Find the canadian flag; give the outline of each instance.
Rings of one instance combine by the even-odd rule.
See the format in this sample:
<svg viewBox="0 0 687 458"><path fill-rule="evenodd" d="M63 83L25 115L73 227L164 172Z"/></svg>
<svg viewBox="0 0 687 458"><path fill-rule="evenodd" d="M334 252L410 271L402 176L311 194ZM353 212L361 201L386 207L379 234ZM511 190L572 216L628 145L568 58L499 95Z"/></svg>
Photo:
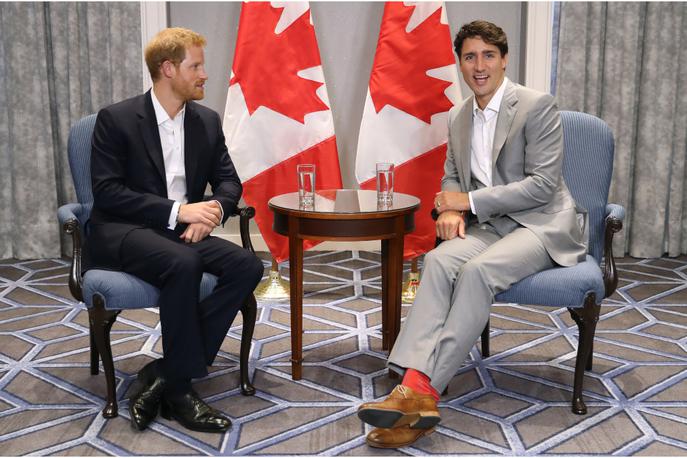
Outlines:
<svg viewBox="0 0 687 458"><path fill-rule="evenodd" d="M356 177L362 189L375 189L375 167L377 162L390 162L395 164L394 191L414 195L420 198L422 204L416 215L416 230L404 238L404 258L414 258L432 249L435 241L435 226L430 215L436 193L440 191L448 134L448 111L460 98L460 88L449 28L442 2L387 2L385 8L360 129L356 160Z"/></svg>
<svg viewBox="0 0 687 458"><path fill-rule="evenodd" d="M271 197L284 193L297 191L297 164L303 163L316 164L316 189L341 188L342 184L332 116L308 2L247 2L242 5L236 48L224 116L223 127L230 155L243 184L245 202L257 209L255 218L261 233L273 257L279 262L288 259L288 239L272 231L273 216L267 205ZM304 248L310 248L319 242L305 241Z"/></svg>

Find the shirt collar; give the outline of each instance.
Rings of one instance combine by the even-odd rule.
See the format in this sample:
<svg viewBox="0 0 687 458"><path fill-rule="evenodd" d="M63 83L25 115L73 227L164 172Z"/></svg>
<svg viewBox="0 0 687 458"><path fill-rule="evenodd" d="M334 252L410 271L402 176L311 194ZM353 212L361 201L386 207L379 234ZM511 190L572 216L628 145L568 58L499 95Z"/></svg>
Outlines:
<svg viewBox="0 0 687 458"><path fill-rule="evenodd" d="M171 119L166 111L162 106L155 94L154 89L155 88L151 88L151 97L155 113L158 126ZM184 120L185 112L185 103L177 116L182 115L181 119Z"/></svg>
<svg viewBox="0 0 687 458"><path fill-rule="evenodd" d="M488 104L483 111L491 110L498 113L505 91L506 86L508 82L508 78L504 76L504 80ZM476 98L473 97L473 114L480 109L476 101Z"/></svg>

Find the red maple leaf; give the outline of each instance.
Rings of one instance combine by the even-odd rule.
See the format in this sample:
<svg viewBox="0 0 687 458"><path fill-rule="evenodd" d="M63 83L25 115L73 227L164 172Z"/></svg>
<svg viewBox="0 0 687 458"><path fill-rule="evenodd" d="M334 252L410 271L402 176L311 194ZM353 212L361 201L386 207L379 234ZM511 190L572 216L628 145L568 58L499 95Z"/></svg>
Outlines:
<svg viewBox="0 0 687 458"><path fill-rule="evenodd" d="M275 28L285 7L274 8L267 2L249 2L242 5L239 30L233 67L234 76L230 81L230 85L239 84L243 93L249 113L252 115L258 107L264 106L302 123L306 114L329 109L315 93L323 83L305 79L296 74L301 70L321 65L314 29L309 20L309 11L303 14L279 34L275 34Z"/></svg>
<svg viewBox="0 0 687 458"><path fill-rule="evenodd" d="M455 64L448 25L440 23L441 7L408 34L405 30L415 6L406 6L401 2L387 2L385 9L369 87L371 97L377 113L387 104L418 118L429 124L433 114L448 111L453 105L443 92L452 83L426 75L427 70Z"/></svg>

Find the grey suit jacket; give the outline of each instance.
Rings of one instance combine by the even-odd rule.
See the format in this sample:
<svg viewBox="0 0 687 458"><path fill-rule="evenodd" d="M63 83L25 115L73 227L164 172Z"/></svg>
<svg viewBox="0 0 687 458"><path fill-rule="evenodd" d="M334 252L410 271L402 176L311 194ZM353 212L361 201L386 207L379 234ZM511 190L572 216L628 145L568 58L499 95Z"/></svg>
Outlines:
<svg viewBox="0 0 687 458"><path fill-rule="evenodd" d="M540 239L554 261L561 266L571 266L585 259L586 250L583 229L582 209L578 209L565 183L561 172L563 157L563 134L560 119L555 101L551 95L538 92L508 81L498 114L492 154L492 187L481 187L472 179L471 168L472 109L474 95L452 109L449 115L449 143L442 181L442 190L450 191L471 192L478 222L482 223L506 215L533 231Z"/></svg>

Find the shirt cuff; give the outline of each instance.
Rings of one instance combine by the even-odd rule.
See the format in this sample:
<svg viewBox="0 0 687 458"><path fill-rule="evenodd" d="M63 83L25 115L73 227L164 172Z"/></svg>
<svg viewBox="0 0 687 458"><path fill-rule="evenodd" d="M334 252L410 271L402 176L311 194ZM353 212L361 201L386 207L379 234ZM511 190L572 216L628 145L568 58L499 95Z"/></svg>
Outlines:
<svg viewBox="0 0 687 458"><path fill-rule="evenodd" d="M215 201L218 205L220 209L221 213L220 219L220 223L221 225L223 220L224 222L224 212L223 208L221 204L218 200L213 200L214 203Z"/></svg>
<svg viewBox="0 0 687 458"><path fill-rule="evenodd" d="M179 210L181 204L180 203L175 201L171 210L168 222L168 229L172 230L176 229Z"/></svg>
<svg viewBox="0 0 687 458"><path fill-rule="evenodd" d="M477 215L476 214L475 208L473 200L472 192L469 192L468 194L469 200L470 210L473 214Z"/></svg>

